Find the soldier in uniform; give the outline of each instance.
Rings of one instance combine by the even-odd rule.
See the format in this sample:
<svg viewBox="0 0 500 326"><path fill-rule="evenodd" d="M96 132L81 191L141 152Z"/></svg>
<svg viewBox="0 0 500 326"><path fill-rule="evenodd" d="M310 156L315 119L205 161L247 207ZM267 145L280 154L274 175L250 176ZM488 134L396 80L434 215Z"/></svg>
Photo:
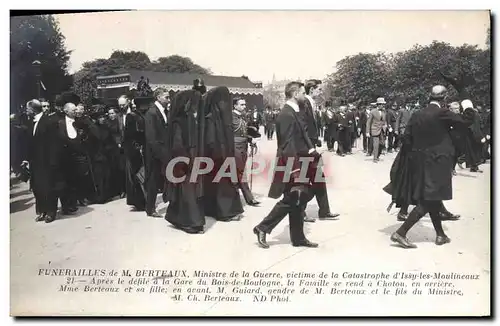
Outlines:
<svg viewBox="0 0 500 326"><path fill-rule="evenodd" d="M234 136L235 152L236 164L238 171L239 186L248 205L255 206L260 204L253 196L247 182L242 180L243 173L245 169L247 158L248 160L248 145L250 142L252 152L257 147L251 135L256 136L257 130L254 126L248 126L243 116L246 108L246 101L243 99L238 97L233 99L233 112L232 114L233 118L232 123ZM253 134L249 135L249 129L253 130Z"/></svg>
<svg viewBox="0 0 500 326"><path fill-rule="evenodd" d="M276 114L275 113L269 106L264 115L265 125L265 132L268 140L272 140L274 134Z"/></svg>

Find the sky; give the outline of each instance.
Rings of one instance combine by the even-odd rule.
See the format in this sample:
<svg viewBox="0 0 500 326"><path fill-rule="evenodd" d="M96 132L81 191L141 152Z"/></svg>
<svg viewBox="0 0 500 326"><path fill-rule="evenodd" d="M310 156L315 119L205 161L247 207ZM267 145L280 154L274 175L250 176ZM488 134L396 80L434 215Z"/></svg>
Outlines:
<svg viewBox="0 0 500 326"><path fill-rule="evenodd" d="M260 81L266 84L275 76L277 80L290 79L322 78L334 71L335 63L346 56L364 52L375 53L380 51L389 52L403 51L417 44L426 45L435 40L447 42L456 46L468 43L484 48L490 17L488 11L132 11L123 12L87 13L56 15L68 49L73 51L70 60L70 73L79 70L83 62L99 58L108 58L114 50L142 51L148 54L151 60L161 57L175 54L189 57L196 63L211 70L215 75L238 76L245 75L255 82Z"/></svg>

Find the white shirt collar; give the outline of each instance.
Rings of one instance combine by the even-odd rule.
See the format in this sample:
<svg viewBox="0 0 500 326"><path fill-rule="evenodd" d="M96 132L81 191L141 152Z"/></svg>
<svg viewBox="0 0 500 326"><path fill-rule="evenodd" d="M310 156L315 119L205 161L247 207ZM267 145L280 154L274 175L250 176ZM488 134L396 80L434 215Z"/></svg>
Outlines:
<svg viewBox="0 0 500 326"><path fill-rule="evenodd" d="M441 108L441 104L440 106L439 102L435 101L431 101L430 104L434 104L438 106L440 108Z"/></svg>
<svg viewBox="0 0 500 326"><path fill-rule="evenodd" d="M294 102L290 100L289 100L285 102L287 103L286 104L292 107L295 112L299 112L299 106Z"/></svg>
<svg viewBox="0 0 500 326"><path fill-rule="evenodd" d="M237 110L233 110L233 114L234 113L239 116L241 116L241 112L240 112Z"/></svg>
<svg viewBox="0 0 500 326"><path fill-rule="evenodd" d="M74 118L70 118L70 117L66 115L65 118L67 123L68 122L73 122L76 120Z"/></svg>
<svg viewBox="0 0 500 326"><path fill-rule="evenodd" d="M33 120L34 122L38 122L43 114L43 112L41 112L35 115Z"/></svg>
<svg viewBox="0 0 500 326"><path fill-rule="evenodd" d="M156 101L155 100L155 105L156 105L159 110L160 108L160 111L165 112L165 109L160 102Z"/></svg>
<svg viewBox="0 0 500 326"><path fill-rule="evenodd" d="M167 118L165 109L160 102L156 101L155 104L160 111L160 113L161 113L165 123L167 122Z"/></svg>

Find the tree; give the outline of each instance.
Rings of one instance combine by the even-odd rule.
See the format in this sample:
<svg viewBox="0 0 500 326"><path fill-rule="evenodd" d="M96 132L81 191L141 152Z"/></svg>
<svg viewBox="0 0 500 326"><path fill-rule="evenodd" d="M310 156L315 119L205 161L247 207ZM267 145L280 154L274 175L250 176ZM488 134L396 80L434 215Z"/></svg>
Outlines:
<svg viewBox="0 0 500 326"><path fill-rule="evenodd" d="M211 74L210 70L202 67L194 63L190 58L177 55L170 55L172 56L158 58L152 65L153 70L158 71L164 72L179 73L195 73L205 75Z"/></svg>
<svg viewBox="0 0 500 326"><path fill-rule="evenodd" d="M363 102L367 103L372 102L378 97L383 96L387 93L388 87L388 72L387 63L388 59L381 53L376 54L362 53L353 56L349 56L337 62L336 67L337 71L327 78L331 86L327 86L323 88L333 87L332 93L338 97L343 97L346 102Z"/></svg>
<svg viewBox="0 0 500 326"><path fill-rule="evenodd" d="M337 71L328 77L323 88L326 96L337 101L340 97L349 102L360 102L366 104L373 101L380 96L384 97L390 101L405 101L411 103L419 102L423 103L427 102L430 90L435 84L443 84L449 87L450 95L450 100L460 100L457 93L442 76L441 73L463 79L466 84L466 90L475 105L483 105L490 106L491 70L490 58L491 54L489 47L484 51L475 46L466 44L456 47L447 43L435 41L431 44L426 46L415 45L411 49L393 54L380 53L376 54L362 53L342 59L336 65Z"/></svg>
<svg viewBox="0 0 500 326"><path fill-rule="evenodd" d="M138 70L149 70L153 71L185 73L211 74L210 70L202 67L192 62L190 58L174 55L167 57L161 57L155 61L151 61L148 55L141 51L127 51L115 50L108 59L97 59L83 63L82 68L74 76L73 91L79 96L85 105L90 105L93 94L92 87L96 89L96 77L100 76L124 73L131 69Z"/></svg>
<svg viewBox="0 0 500 326"><path fill-rule="evenodd" d="M10 21L10 77L11 99L11 112L29 100L38 96L38 87L35 68L31 64L36 60L40 61L41 79L46 89L41 91L41 96L51 100L57 95L71 87L71 78L67 72L70 53L65 46L65 39L59 29L58 22L50 15L40 15L36 16L24 16L12 17Z"/></svg>

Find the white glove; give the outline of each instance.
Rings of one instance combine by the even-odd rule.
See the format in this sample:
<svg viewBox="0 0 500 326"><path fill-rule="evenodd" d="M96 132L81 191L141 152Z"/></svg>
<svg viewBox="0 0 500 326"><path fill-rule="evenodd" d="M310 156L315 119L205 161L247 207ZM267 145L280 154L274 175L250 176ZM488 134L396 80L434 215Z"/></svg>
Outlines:
<svg viewBox="0 0 500 326"><path fill-rule="evenodd" d="M394 131L393 130L390 126L389 131L390 132Z"/></svg>
<svg viewBox="0 0 500 326"><path fill-rule="evenodd" d="M490 138L490 135L486 135L486 139L489 140L490 140L491 136Z"/></svg>
<svg viewBox="0 0 500 326"><path fill-rule="evenodd" d="M366 137L368 137L369 139L370 135L369 132L368 134L367 132Z"/></svg>
<svg viewBox="0 0 500 326"><path fill-rule="evenodd" d="M483 137L481 140L481 143L485 143L486 142L486 138Z"/></svg>

